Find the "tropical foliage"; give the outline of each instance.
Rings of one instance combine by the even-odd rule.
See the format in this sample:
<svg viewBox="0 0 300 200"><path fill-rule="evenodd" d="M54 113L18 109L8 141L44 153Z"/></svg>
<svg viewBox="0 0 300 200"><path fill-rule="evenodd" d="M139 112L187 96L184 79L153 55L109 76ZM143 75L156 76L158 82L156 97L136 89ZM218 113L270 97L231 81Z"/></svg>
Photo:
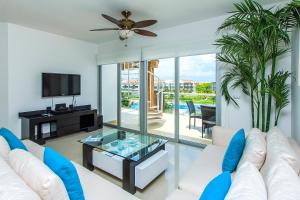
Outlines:
<svg viewBox="0 0 300 200"><path fill-rule="evenodd" d="M230 89L241 89L243 93L249 97L251 108L252 126L259 128L263 131L268 131L271 125L271 116L274 116L274 125L277 125L282 109L289 104L289 98L290 87L287 81L291 74L284 67L288 66L278 66L278 58L290 50L290 33L297 23L297 15L295 15L297 8L296 4L292 3L284 7L264 9L258 2L250 0L246 0L242 3L234 4L235 9L231 14L218 29L222 36L215 42L221 52L217 58L220 62L224 63L226 67L225 73L222 78L221 90L223 95L228 103L232 102L238 106L238 102L231 96Z"/></svg>
<svg viewBox="0 0 300 200"><path fill-rule="evenodd" d="M212 83L208 82L206 83L200 83L196 85L196 92L199 93L206 93L206 94L210 93L214 93Z"/></svg>

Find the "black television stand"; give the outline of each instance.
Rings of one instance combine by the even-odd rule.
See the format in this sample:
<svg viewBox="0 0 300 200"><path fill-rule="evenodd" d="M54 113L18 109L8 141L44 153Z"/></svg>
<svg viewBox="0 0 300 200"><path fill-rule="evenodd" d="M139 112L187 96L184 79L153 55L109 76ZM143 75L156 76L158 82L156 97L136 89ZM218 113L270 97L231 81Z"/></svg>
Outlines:
<svg viewBox="0 0 300 200"><path fill-rule="evenodd" d="M59 137L78 132L83 131L92 131L102 127L103 125L102 120L100 120L100 125L97 119L97 109L89 109L87 110L75 110L63 113L50 112L50 113L46 110L42 110L26 112L19 113L19 117L21 118L22 122L22 128L21 139L29 139L39 144L45 144L46 140ZM50 130L47 134L42 132L42 128L43 124L50 124ZM102 119L101 115L99 119Z"/></svg>

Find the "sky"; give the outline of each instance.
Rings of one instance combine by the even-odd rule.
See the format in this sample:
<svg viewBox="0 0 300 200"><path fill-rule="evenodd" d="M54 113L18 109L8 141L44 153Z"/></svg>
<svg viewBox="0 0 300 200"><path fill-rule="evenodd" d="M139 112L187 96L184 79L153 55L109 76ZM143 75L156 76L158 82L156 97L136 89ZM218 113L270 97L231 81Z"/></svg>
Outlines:
<svg viewBox="0 0 300 200"><path fill-rule="evenodd" d="M215 82L216 80L216 55L214 54L207 54L205 55L190 56L184 57L180 57L180 80L191 80L199 82ZM174 80L175 67L175 59L173 58L169 58L167 59L160 59L159 61L159 65L157 69L155 69L155 75L159 76L161 80Z"/></svg>

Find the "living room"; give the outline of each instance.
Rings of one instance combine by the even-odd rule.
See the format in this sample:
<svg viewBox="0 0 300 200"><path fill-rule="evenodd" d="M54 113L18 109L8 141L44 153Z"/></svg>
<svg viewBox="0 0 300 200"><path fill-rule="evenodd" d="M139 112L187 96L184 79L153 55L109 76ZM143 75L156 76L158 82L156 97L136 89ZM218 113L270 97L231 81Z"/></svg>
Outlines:
<svg viewBox="0 0 300 200"><path fill-rule="evenodd" d="M248 0L211 2L191 0L187 2L161 1L116 1L92 0L64 1L0 0L0 129L0 167L3 172L0 176L0 199L171 199L300 199L300 155L299 98L300 76L299 31L300 1L271 0L259 1Z"/></svg>

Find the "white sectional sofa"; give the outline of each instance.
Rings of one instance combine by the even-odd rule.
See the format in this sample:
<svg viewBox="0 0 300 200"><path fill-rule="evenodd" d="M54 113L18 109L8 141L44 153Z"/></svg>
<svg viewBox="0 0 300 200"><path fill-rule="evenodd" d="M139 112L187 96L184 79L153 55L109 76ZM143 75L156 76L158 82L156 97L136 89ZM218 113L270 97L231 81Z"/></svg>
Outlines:
<svg viewBox="0 0 300 200"><path fill-rule="evenodd" d="M106 180L94 173L88 170L77 163L73 162L79 176L80 181L83 189L86 200L112 199L119 200L137 200L137 198L129 193L125 191L121 188ZM2 165L0 161L0 165L0 181L0 187L4 188L3 191L8 190L13 191L22 189L23 193L20 193L18 200L31 198L32 200L39 199L37 195L30 193L30 188L23 182L19 183L14 180L18 179L17 175L14 171L9 169L9 165L3 160ZM37 144L29 140L24 140L23 142L31 154L43 161L44 147ZM17 197L11 198L9 196L9 194L1 193L0 197L6 200L15 200ZM11 184L6 185L4 181L11 181ZM33 175L39 172L32 172L32 176Z"/></svg>
<svg viewBox="0 0 300 200"><path fill-rule="evenodd" d="M199 199L206 186L213 178L222 173L222 161L228 145L232 137L236 132L236 130L215 126L212 131L212 145L208 145L200 154L198 158L192 163L191 162L191 167L187 170L186 174L180 179L178 189L170 195L167 199L170 200L179 200L183 199L188 200L194 200ZM288 137L289 145L294 151L297 156L298 160L299 168L300 166L300 146L292 139ZM231 176L233 181L235 173L234 171ZM300 182L300 178L298 177L298 178Z"/></svg>

